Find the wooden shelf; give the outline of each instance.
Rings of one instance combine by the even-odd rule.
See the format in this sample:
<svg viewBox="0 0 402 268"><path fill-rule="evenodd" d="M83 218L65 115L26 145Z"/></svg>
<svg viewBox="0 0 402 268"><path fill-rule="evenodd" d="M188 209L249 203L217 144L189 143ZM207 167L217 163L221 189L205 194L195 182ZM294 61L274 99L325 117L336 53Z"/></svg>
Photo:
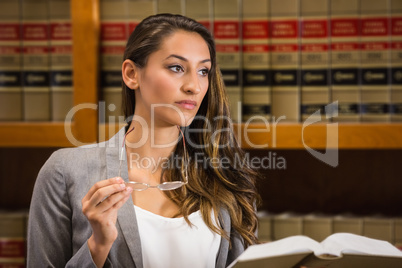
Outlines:
<svg viewBox="0 0 402 268"><path fill-rule="evenodd" d="M247 126L243 124L234 125L235 133L240 138L241 146L245 149L305 149L309 147L316 149L336 148L343 149L402 149L402 124L384 123L336 123L328 124L316 124L304 127L303 124L293 123L272 125L267 126L263 124L251 124ZM99 140L103 141L108 139L116 133L121 126L103 124L99 126Z"/></svg>
<svg viewBox="0 0 402 268"><path fill-rule="evenodd" d="M73 122L66 127L63 122L0 122L0 147L60 147L73 146L107 140L122 126L102 124L98 126L97 109L98 93L99 43L99 0L71 0L71 14L73 42L73 61L74 105L85 105L74 116ZM235 125L235 131L244 149L304 149L308 147L318 149L334 148L347 149L402 149L402 124L384 123L366 123L315 124L305 127L301 124L283 124L265 126L261 124L244 125ZM71 129L71 135L67 134Z"/></svg>
<svg viewBox="0 0 402 268"><path fill-rule="evenodd" d="M0 146L3 147L67 147L72 146L65 134L64 123L53 123L49 122L33 123L27 123L14 122L10 123L0 123ZM66 127L74 128L73 124Z"/></svg>
<svg viewBox="0 0 402 268"><path fill-rule="evenodd" d="M85 128L79 128L77 123L51 122L9 122L11 123L1 122L0 125L0 147L67 147L80 146L82 145L96 142L96 136L88 132L85 132Z"/></svg>
<svg viewBox="0 0 402 268"><path fill-rule="evenodd" d="M316 124L304 127L303 124L280 124L267 126L262 124L245 126L244 124L235 127L236 134L241 137L241 146L246 149L304 149L309 147L316 149L336 148L343 149L402 149L402 124L382 123L336 123L331 124Z"/></svg>
<svg viewBox="0 0 402 268"><path fill-rule="evenodd" d="M97 89L97 78L99 38L99 0L90 0L86 1L78 0L70 0L71 6L72 35L73 39L73 73L74 95L74 106L78 110L74 115L73 123L65 125L64 122L0 122L0 147L64 147L96 142L97 140L97 116L96 103L98 102ZM72 135L67 134L71 129ZM70 136L70 140L66 137Z"/></svg>
<svg viewBox="0 0 402 268"><path fill-rule="evenodd" d="M308 147L316 149L336 148L343 149L402 149L402 124L382 123L359 124L353 123L339 123L338 126L332 125L328 128L326 124L317 124L308 126L304 128L302 124L282 124L266 126L262 124L239 125L235 125L235 133L240 138L241 146L246 149L304 149ZM87 143L96 142L95 137L90 140L82 140L83 135L77 133L78 129L75 123L65 125L62 123L41 122L43 123L0 123L0 147L67 147L80 145ZM97 141L103 141L109 139L123 126L100 124L97 130L98 136Z"/></svg>

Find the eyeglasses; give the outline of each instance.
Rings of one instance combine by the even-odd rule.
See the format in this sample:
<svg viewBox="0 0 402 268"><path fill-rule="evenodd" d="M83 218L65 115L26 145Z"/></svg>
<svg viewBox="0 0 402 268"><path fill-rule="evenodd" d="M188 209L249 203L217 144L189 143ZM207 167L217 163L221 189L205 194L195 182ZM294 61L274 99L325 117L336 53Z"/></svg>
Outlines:
<svg viewBox="0 0 402 268"><path fill-rule="evenodd" d="M133 190L138 191L143 191L148 189L149 188L158 188L158 189L163 191L174 190L179 188L188 183L188 172L187 168L188 164L187 159L187 153L185 141L183 132L182 131L178 125L177 127L181 134L183 142L184 156L183 155L184 161L184 181L180 181L164 182L160 184L156 185L151 185L146 183L130 181L125 184L133 189ZM130 132L134 130L134 126L131 130L127 131L128 132L124 135L123 142L121 150L120 159L120 163L118 176L121 177L121 172L125 149L125 141L126 137Z"/></svg>

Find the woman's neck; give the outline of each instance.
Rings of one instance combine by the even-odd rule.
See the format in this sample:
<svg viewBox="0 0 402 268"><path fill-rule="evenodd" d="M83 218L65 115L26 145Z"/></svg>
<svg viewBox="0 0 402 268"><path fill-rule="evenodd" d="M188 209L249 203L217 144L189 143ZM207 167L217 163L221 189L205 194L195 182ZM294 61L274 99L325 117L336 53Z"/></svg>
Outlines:
<svg viewBox="0 0 402 268"><path fill-rule="evenodd" d="M128 162L136 161L137 164L140 163L141 165L135 165L143 170L147 169L153 173L157 170L160 170L161 166L170 156L176 146L179 136L179 131L177 126L152 126L152 129L148 124L145 128L138 121L132 121L128 129L129 132L134 126L134 129L126 136L126 149Z"/></svg>

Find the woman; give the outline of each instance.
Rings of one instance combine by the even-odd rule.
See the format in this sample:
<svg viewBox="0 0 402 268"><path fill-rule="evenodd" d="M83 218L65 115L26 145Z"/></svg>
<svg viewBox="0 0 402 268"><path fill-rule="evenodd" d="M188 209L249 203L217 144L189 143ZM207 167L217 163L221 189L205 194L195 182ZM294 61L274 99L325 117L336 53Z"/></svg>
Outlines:
<svg viewBox="0 0 402 268"><path fill-rule="evenodd" d="M53 266L62 267L224 267L231 263L246 247L257 242L255 234L257 223L255 207L258 198L255 186L256 174L246 165L239 165L244 156L234 137L229 115L228 104L220 72L216 65L215 47L212 37L206 28L193 20L179 15L161 14L146 18L136 28L128 40L122 66L124 110L130 124L107 142L91 146L59 150L52 155L39 173L31 203L28 240L28 266L35 267Z"/></svg>

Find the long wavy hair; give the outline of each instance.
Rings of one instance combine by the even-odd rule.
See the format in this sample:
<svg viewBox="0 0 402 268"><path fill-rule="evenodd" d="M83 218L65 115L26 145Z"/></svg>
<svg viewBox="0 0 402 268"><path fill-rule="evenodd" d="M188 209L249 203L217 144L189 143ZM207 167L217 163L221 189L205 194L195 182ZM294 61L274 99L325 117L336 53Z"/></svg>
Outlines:
<svg viewBox="0 0 402 268"><path fill-rule="evenodd" d="M232 228L241 236L245 247L257 243L256 231L257 225L256 206L260 199L256 189L256 183L257 173L251 169L245 161L245 154L240 147L235 137L231 120L227 95L221 74L216 62L215 44L211 33L201 24L185 16L168 14L157 14L144 19L135 29L128 40L124 55L124 60L129 59L140 68L146 67L148 56L159 49L165 37L169 36L179 30L198 33L205 41L208 46L211 60L211 69L208 75L209 81L209 87L195 118L190 125L184 128L187 150L190 160L188 164L188 184L180 189L163 192L179 206L179 212L189 224L188 215L200 209L203 219L210 229L228 240L229 236L218 223L218 217L220 209L225 208L230 215ZM132 116L135 110L135 93L123 83L123 107L126 118ZM174 165L169 165L170 168L165 168L162 173L161 181L174 181L180 178L184 179L182 171ZM181 156L185 153L183 145L179 141L172 155ZM202 161L191 161L202 157ZM225 165L218 162L224 159ZM190 129L204 130L197 132Z"/></svg>

